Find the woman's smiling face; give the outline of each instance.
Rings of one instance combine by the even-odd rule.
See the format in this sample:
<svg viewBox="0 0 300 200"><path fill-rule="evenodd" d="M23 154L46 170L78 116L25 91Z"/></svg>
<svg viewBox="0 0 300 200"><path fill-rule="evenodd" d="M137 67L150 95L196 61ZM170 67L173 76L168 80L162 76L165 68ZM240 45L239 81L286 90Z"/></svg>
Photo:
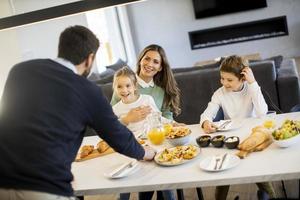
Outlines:
<svg viewBox="0 0 300 200"><path fill-rule="evenodd" d="M140 70L139 77L141 77L144 81L148 82L152 80L155 75L160 71L162 70L161 62L162 60L160 54L156 51L152 51L150 50L144 55L140 62Z"/></svg>

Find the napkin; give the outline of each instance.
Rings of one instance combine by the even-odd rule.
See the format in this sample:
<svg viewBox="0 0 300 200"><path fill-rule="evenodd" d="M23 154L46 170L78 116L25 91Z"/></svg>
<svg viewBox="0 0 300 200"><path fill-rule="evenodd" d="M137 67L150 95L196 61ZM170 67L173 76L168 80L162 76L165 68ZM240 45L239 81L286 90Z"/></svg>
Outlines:
<svg viewBox="0 0 300 200"><path fill-rule="evenodd" d="M109 173L108 174L109 177L114 178L119 178L124 177L132 173L130 172L133 172L134 168L135 170L138 165L138 162L136 160L132 160L134 161L127 162L123 164L121 164L121 165L114 169Z"/></svg>

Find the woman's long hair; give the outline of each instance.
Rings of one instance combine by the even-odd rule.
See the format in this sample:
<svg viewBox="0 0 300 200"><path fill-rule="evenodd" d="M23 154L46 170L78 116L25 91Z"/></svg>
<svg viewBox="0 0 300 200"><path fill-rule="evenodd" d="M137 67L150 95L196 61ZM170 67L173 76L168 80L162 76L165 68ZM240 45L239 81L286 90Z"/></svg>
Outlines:
<svg viewBox="0 0 300 200"><path fill-rule="evenodd" d="M139 75L141 68L140 63L142 59L148 51L155 51L159 53L161 57L161 66L162 70L158 72L157 73L153 78L154 82L156 85L161 87L165 92L165 94L163 102L163 108L167 108L170 107L170 110L176 115L180 114L181 111L180 106L180 90L177 85L177 83L174 77L165 53L164 49L158 45L154 44L153 44L144 48L142 52L140 54L138 58L136 66L137 66L137 74Z"/></svg>

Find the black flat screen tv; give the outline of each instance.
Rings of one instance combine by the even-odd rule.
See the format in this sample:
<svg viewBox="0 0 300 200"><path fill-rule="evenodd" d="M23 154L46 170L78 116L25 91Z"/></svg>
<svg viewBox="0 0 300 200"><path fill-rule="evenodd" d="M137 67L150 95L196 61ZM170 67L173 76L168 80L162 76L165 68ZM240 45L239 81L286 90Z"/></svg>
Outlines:
<svg viewBox="0 0 300 200"><path fill-rule="evenodd" d="M267 7L267 0L193 0L193 4L195 13L196 20L197 19L214 16L243 11L254 9Z"/></svg>

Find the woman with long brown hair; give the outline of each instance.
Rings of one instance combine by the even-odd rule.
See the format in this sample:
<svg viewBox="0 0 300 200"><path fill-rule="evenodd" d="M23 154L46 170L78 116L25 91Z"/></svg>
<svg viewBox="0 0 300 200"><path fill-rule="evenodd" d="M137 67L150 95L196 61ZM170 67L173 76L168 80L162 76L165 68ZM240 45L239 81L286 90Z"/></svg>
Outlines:
<svg viewBox="0 0 300 200"><path fill-rule="evenodd" d="M143 94L151 95L154 99L157 106L160 110L163 116L169 119L173 119L173 114L178 115L182 109L179 108L180 100L180 91L175 80L164 50L160 45L153 44L144 48L140 54L137 61L137 67L138 91ZM149 108L145 107L141 108L137 108L121 119L124 124L126 124L144 119L150 113ZM114 94L110 104L115 105L119 100Z"/></svg>
<svg viewBox="0 0 300 200"><path fill-rule="evenodd" d="M180 91L175 80L164 50L160 45L153 44L144 48L138 57L136 68L137 66L136 76L138 84L138 90L140 94L146 94L152 96L158 109L162 112L162 116L169 119L173 120L173 114L178 115L182 109L179 108L180 100ZM142 106L133 109L125 116L120 119L127 126L129 123L138 122L145 119L151 111L150 106ZM169 190L163 190L162 194L165 200L175 200L175 195L173 191ZM139 199L144 200L150 200L153 195L153 191L151 192L139 192ZM125 200L129 199L129 193L123 193L119 196L121 200ZM111 103L113 105L119 101L114 93Z"/></svg>

